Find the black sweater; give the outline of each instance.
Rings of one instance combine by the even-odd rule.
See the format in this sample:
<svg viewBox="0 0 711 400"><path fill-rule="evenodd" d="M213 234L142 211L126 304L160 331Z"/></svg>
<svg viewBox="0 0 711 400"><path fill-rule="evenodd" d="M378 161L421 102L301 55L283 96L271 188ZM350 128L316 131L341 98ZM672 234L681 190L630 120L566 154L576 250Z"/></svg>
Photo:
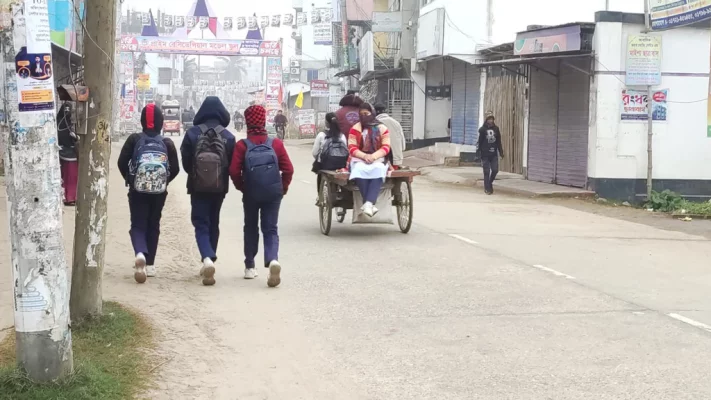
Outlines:
<svg viewBox="0 0 711 400"><path fill-rule="evenodd" d="M497 151L499 156L503 157L504 155L500 131L497 125L488 126L486 124L479 129L478 147L479 147L481 153L481 157L497 156Z"/></svg>
<svg viewBox="0 0 711 400"><path fill-rule="evenodd" d="M118 168L125 181L128 181L129 171L129 165L133 156L135 146L140 137L141 133L135 133L128 137L121 150L118 160ZM168 155L169 173L168 183L169 183L176 178L180 171L180 166L177 151L174 142L169 138L164 137L163 140L166 146ZM158 133L146 133L150 136L158 135Z"/></svg>

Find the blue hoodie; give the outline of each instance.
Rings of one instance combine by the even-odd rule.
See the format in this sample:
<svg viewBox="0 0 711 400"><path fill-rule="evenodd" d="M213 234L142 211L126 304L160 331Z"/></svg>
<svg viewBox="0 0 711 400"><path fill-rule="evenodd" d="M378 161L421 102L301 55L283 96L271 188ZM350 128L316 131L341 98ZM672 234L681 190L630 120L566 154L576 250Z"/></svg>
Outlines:
<svg viewBox="0 0 711 400"><path fill-rule="evenodd" d="M195 146L201 133L199 125L204 124L209 128L213 128L219 125L225 128L229 126L231 117L229 113L219 98L215 96L209 96L205 100L198 111L193 122L193 127L188 130L181 146L182 165L188 176L187 186L188 194L192 194L193 159L195 154ZM235 136L226 129L221 134L225 145L228 164L225 168L224 174L225 180L225 195L229 189L229 163L231 162L236 143Z"/></svg>

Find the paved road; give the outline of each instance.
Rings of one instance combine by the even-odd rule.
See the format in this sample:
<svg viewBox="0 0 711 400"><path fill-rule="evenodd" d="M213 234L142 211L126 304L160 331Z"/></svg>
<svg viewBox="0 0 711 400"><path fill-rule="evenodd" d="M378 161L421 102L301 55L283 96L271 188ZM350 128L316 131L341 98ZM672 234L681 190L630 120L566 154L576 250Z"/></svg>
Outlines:
<svg viewBox="0 0 711 400"><path fill-rule="evenodd" d="M711 309L708 295L711 291L711 244L708 239L610 218L539 201L500 196L485 196L477 190L434 184L420 178L415 185L415 226L409 235L401 235L395 226L336 225L329 238L319 234L314 175L310 173L310 148L295 144L288 148L298 169L292 188L284 202L281 221L283 284L278 290L267 290L265 273L256 281L241 280L241 200L234 192L228 197L223 213L218 283L213 289L199 286L197 257L189 221L189 201L183 192L184 174L172 188L165 213L159 277L140 287L132 282L125 193L115 171L112 176L109 255L105 281L107 297L141 308L161 329L155 364L162 363L150 398L261 399L695 399L710 398ZM9 292L0 292L0 322L7 322L11 312Z"/></svg>

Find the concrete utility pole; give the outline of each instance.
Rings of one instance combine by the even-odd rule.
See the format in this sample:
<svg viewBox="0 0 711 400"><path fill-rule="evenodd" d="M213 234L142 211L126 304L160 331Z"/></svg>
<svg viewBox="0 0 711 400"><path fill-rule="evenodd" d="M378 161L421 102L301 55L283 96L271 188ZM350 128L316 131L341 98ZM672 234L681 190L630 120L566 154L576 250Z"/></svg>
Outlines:
<svg viewBox="0 0 711 400"><path fill-rule="evenodd" d="M4 65L2 72L3 83L0 97L3 102L1 121L6 150L5 154L7 199L9 214L14 290L14 313L17 363L34 381L49 382L70 374L73 368L73 359L69 321L68 282L62 231L62 195L55 115L55 94L52 74L51 43L47 2L12 0L3 4L12 16L12 24L3 26L0 34Z"/></svg>
<svg viewBox="0 0 711 400"><path fill-rule="evenodd" d="M114 98L116 73L113 59L115 54L116 0L93 0L85 2L84 63L84 80L90 91L87 121L81 121L83 126L78 130L84 134L79 143L79 174L75 229L73 267L70 307L72 321L80 321L89 316L102 314L102 277L105 259L105 241L107 226L108 175L110 162L112 105Z"/></svg>
<svg viewBox="0 0 711 400"><path fill-rule="evenodd" d="M651 199L653 188L653 93L652 86L648 84L647 89L648 96L647 99L648 116L647 125L648 129L647 148L648 158L646 188L647 202ZM645 33L648 34L651 29L651 18L649 4L648 0L644 0L645 28Z"/></svg>

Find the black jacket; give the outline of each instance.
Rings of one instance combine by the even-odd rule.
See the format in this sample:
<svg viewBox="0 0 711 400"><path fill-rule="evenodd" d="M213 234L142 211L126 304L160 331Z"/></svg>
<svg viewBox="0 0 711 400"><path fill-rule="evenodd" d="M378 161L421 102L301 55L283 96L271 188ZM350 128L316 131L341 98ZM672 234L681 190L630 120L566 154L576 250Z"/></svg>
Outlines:
<svg viewBox="0 0 711 400"><path fill-rule="evenodd" d="M118 160L118 167L121 174L129 187L132 186L128 184L129 172L129 165L132 160L135 146L140 138L141 134L139 133L134 133L128 137L121 150ZM164 137L163 140L166 146L168 155L169 171L168 184L176 178L180 171L179 161L177 151L174 143L170 138ZM154 137L161 134L159 132L146 132L147 135Z"/></svg>
<svg viewBox="0 0 711 400"><path fill-rule="evenodd" d="M77 143L78 138L72 129L71 113L68 106L64 103L61 107L57 115L58 133L58 144L60 147L59 155L61 160L69 161L73 161L77 160L76 141Z"/></svg>
<svg viewBox="0 0 711 400"><path fill-rule="evenodd" d="M485 124L479 129L478 147L481 153L481 157L497 156L497 151L499 156L503 157L504 155L500 131L497 125L489 126Z"/></svg>
<svg viewBox="0 0 711 400"><path fill-rule="evenodd" d="M229 113L219 98L215 96L209 96L205 100L197 113L193 122L193 127L188 130L184 138L180 149L181 153L183 169L188 175L187 186L188 194L192 194L193 161L195 154L195 146L201 133L199 125L204 124L209 128L213 128L218 125L224 128L228 128L231 120ZM229 164L232 160L236 142L235 136L226 129L222 133L222 138L225 144L227 160L227 165L224 170L225 188L225 193L229 192Z"/></svg>

